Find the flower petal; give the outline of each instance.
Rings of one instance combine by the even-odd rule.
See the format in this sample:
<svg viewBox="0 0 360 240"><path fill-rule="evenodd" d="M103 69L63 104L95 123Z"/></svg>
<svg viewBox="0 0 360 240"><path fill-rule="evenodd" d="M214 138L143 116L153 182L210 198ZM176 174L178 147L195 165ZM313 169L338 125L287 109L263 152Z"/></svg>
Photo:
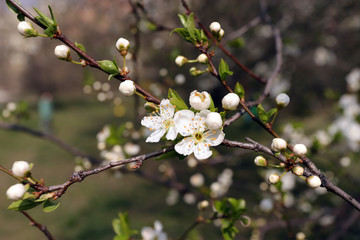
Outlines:
<svg viewBox="0 0 360 240"><path fill-rule="evenodd" d="M178 153L186 156L191 154L193 152L194 148L195 141L190 137L186 137L180 142L175 145L175 151Z"/></svg>
<svg viewBox="0 0 360 240"><path fill-rule="evenodd" d="M192 111L188 110L182 110L175 113L174 120L176 130L183 136L187 136L191 134L193 131L193 129L191 127L193 122L192 119L194 118L194 114Z"/></svg>
<svg viewBox="0 0 360 240"><path fill-rule="evenodd" d="M224 139L225 135L221 129L216 129L218 130L209 130L206 135L205 140L210 146L216 146L221 144Z"/></svg>
<svg viewBox="0 0 360 240"><path fill-rule="evenodd" d="M160 104L160 108L162 109L163 113L164 114L166 118L171 118L173 117L175 112L175 108L170 102L168 99L163 99Z"/></svg>
<svg viewBox="0 0 360 240"><path fill-rule="evenodd" d="M209 148L209 146L201 142L202 143L198 143L194 148L194 155L197 159L201 160L209 158L212 154L212 152Z"/></svg>
<svg viewBox="0 0 360 240"><path fill-rule="evenodd" d="M148 128L154 128L156 129L160 127L161 125L162 127L162 118L158 116L148 116L144 117L141 121L141 125L142 125Z"/></svg>
<svg viewBox="0 0 360 240"><path fill-rule="evenodd" d="M170 140L174 140L176 138L177 134L176 128L174 127L170 127L168 130L167 134L166 135L166 139Z"/></svg>
<svg viewBox="0 0 360 240"><path fill-rule="evenodd" d="M151 134L146 140L146 142L159 142L162 136L165 134L166 130L167 129L159 128L161 129L157 129L153 132Z"/></svg>

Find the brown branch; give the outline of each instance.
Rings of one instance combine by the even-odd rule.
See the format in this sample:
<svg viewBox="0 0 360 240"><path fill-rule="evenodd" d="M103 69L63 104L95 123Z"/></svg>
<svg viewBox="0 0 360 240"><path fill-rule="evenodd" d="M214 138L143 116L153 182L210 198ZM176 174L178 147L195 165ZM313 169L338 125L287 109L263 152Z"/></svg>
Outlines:
<svg viewBox="0 0 360 240"><path fill-rule="evenodd" d="M48 140L54 144L58 146L64 150L75 156L78 156L89 159L92 163L99 163L102 161L101 160L89 155L70 145L64 142L55 136L45 132L37 131L33 129L17 124L13 124L2 122L0 120L0 128L11 131L16 131L25 133L30 135Z"/></svg>
<svg viewBox="0 0 360 240"><path fill-rule="evenodd" d="M50 232L48 231L46 226L41 224L40 224L33 219L27 212L23 211L21 211L22 214L27 217L30 221L30 225L35 227L39 229L47 238L49 240L54 240L54 239Z"/></svg>
<svg viewBox="0 0 360 240"><path fill-rule="evenodd" d="M54 192L55 198L59 198L64 194L68 187L75 183L83 181L88 176L100 173L108 169L118 166L120 166L135 162L136 164L136 168L140 167L143 163L146 160L153 157L159 156L173 150L175 146L173 146L157 151L149 153L126 159L121 161L111 162L105 165L101 166L97 168L86 171L81 171L73 173L67 182L59 185L50 186L48 187L36 184L32 185L32 187L39 191L39 195L50 192Z"/></svg>

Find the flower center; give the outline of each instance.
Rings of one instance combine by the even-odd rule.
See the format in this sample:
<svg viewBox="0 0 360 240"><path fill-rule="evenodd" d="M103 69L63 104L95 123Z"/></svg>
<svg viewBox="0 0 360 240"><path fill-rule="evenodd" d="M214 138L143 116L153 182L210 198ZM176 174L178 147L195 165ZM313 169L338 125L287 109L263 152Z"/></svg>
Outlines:
<svg viewBox="0 0 360 240"><path fill-rule="evenodd" d="M206 97L205 94L197 92L195 92L195 95L200 97L201 101L204 102Z"/></svg>
<svg viewBox="0 0 360 240"><path fill-rule="evenodd" d="M197 132L193 135L196 140L196 143L198 143L202 141L203 139L203 134L201 132Z"/></svg>

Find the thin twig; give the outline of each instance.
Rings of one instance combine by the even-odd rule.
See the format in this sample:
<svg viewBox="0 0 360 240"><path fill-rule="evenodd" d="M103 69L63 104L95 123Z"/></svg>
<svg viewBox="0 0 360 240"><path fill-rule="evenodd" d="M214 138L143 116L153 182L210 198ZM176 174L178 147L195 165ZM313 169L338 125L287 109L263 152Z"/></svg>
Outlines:
<svg viewBox="0 0 360 240"><path fill-rule="evenodd" d="M31 217L27 212L23 211L21 211L22 214L27 217L30 221L30 225L35 227L39 229L47 238L49 240L54 240L53 236L51 234L48 230L46 226L41 224L40 224Z"/></svg>

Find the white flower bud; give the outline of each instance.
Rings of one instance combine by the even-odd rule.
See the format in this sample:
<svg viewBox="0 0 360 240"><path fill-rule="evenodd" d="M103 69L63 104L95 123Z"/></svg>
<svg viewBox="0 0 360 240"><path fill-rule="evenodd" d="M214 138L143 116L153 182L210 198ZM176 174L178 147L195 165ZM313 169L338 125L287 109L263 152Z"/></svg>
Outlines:
<svg viewBox="0 0 360 240"><path fill-rule="evenodd" d="M59 45L55 47L54 53L57 58L61 60L69 61L71 59L70 56L70 48L68 46L64 45Z"/></svg>
<svg viewBox="0 0 360 240"><path fill-rule="evenodd" d="M29 22L21 21L17 26L17 28L20 34L26 37L34 37L38 36L38 33Z"/></svg>
<svg viewBox="0 0 360 240"><path fill-rule="evenodd" d="M7 190L6 194L9 199L14 201L22 199L26 191L26 189L24 185L19 183L12 186Z"/></svg>
<svg viewBox="0 0 360 240"><path fill-rule="evenodd" d="M131 80L125 80L125 81L121 83L119 87L119 91L125 95L126 96L130 96L134 94L136 90L136 88L134 82Z"/></svg>
<svg viewBox="0 0 360 240"><path fill-rule="evenodd" d="M314 175L309 177L306 180L308 185L312 188L316 188L321 186L321 181L319 177Z"/></svg>
<svg viewBox="0 0 360 240"><path fill-rule="evenodd" d="M301 166L295 166L292 170L293 173L298 176L302 176L304 172L304 168Z"/></svg>
<svg viewBox="0 0 360 240"><path fill-rule="evenodd" d="M268 164L266 159L262 156L257 156L254 160L255 165L263 167L266 167L267 165Z"/></svg>
<svg viewBox="0 0 360 240"><path fill-rule="evenodd" d="M280 175L276 174L272 174L268 177L268 181L272 184L275 184L280 181L281 178Z"/></svg>
<svg viewBox="0 0 360 240"><path fill-rule="evenodd" d="M206 200L204 200L198 203L198 208L199 210L203 210L209 207L209 202Z"/></svg>
<svg viewBox="0 0 360 240"><path fill-rule="evenodd" d="M218 33L220 40L224 35L225 33L223 29L220 29L219 34Z"/></svg>
<svg viewBox="0 0 360 240"><path fill-rule="evenodd" d="M204 54L200 54L197 58L197 60L200 62L198 63L203 63L204 64L208 63L208 59L207 55L203 53Z"/></svg>
<svg viewBox="0 0 360 240"><path fill-rule="evenodd" d="M210 30L215 33L217 33L221 30L221 26L220 23L216 22L212 22L209 27L210 27Z"/></svg>
<svg viewBox="0 0 360 240"><path fill-rule="evenodd" d="M305 155L307 153L307 149L305 145L303 144L295 144L293 148L293 151L295 155L300 156Z"/></svg>
<svg viewBox="0 0 360 240"><path fill-rule="evenodd" d="M240 99L238 95L234 93L229 93L223 97L222 102L222 107L227 110L235 110L239 104L240 103Z"/></svg>
<svg viewBox="0 0 360 240"><path fill-rule="evenodd" d="M196 90L195 90L190 94L189 101L190 105L196 110L202 110L207 109L210 107L211 101L209 93L205 91L201 92L201 93Z"/></svg>
<svg viewBox="0 0 360 240"><path fill-rule="evenodd" d="M284 139L280 138L274 138L272 141L271 148L273 151L278 152L279 152L286 149L287 147L287 143Z"/></svg>
<svg viewBox="0 0 360 240"><path fill-rule="evenodd" d="M276 100L277 105L282 108L287 106L288 105L290 101L290 97L286 94L284 93L280 93L282 94L277 95Z"/></svg>
<svg viewBox="0 0 360 240"><path fill-rule="evenodd" d="M222 118L220 114L216 112L210 112L207 116L206 120L206 124L209 129L213 130L220 129L222 127L223 123Z"/></svg>
<svg viewBox="0 0 360 240"><path fill-rule="evenodd" d="M25 161L15 161L13 164L12 168L12 172L15 176L22 177L27 177L30 173L31 168L29 163Z"/></svg>
<svg viewBox="0 0 360 240"><path fill-rule="evenodd" d="M176 57L175 61L176 65L180 66L180 67L189 61L188 60L186 57L180 55Z"/></svg>
<svg viewBox="0 0 360 240"><path fill-rule="evenodd" d="M128 40L124 38L119 38L116 43L116 47L118 51L119 51L122 56L126 56L127 55L127 51L130 46L130 44Z"/></svg>

